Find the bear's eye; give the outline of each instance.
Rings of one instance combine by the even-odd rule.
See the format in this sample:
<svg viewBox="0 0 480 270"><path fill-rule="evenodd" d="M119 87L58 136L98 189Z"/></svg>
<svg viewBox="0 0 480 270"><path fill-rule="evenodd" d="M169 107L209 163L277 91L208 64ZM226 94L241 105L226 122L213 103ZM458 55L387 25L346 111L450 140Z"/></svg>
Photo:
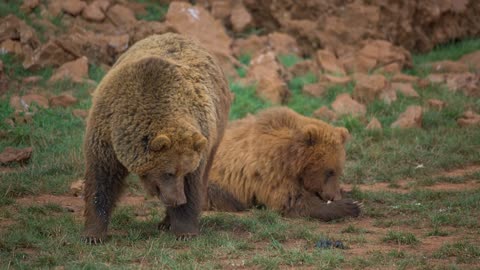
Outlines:
<svg viewBox="0 0 480 270"><path fill-rule="evenodd" d="M335 176L335 171L333 170L327 170L325 174L325 176L327 179Z"/></svg>
<svg viewBox="0 0 480 270"><path fill-rule="evenodd" d="M166 173L164 174L165 178L170 179L175 177L175 174L173 173Z"/></svg>

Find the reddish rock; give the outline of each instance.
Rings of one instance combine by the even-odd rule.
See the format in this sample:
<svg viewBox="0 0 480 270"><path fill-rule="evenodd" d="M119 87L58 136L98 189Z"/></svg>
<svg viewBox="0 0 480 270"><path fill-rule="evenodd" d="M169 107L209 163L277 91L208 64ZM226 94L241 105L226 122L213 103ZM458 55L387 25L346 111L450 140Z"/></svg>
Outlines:
<svg viewBox="0 0 480 270"><path fill-rule="evenodd" d="M122 5L118 4L116 4L108 9L106 16L115 26L120 27L120 26L125 27L133 27L137 20L133 11Z"/></svg>
<svg viewBox="0 0 480 270"><path fill-rule="evenodd" d="M276 59L274 52L268 52L258 56L252 60L247 72L247 79L249 80L258 82L256 91L257 91L258 96L274 104L280 104L286 102L290 95L290 93L286 84L282 78L283 69Z"/></svg>
<svg viewBox="0 0 480 270"><path fill-rule="evenodd" d="M446 81L446 76L443 74L429 74L426 79L431 83L434 84L438 84L445 83Z"/></svg>
<svg viewBox="0 0 480 270"><path fill-rule="evenodd" d="M21 58L25 57L24 56L24 53L22 48L22 44L19 42L8 39L0 43L0 51L7 52L5 53L13 54Z"/></svg>
<svg viewBox="0 0 480 270"><path fill-rule="evenodd" d="M273 49L273 50L277 55L300 54L300 49L295 39L291 36L287 34L278 32L274 32L268 35L268 43L269 47Z"/></svg>
<svg viewBox="0 0 480 270"><path fill-rule="evenodd" d="M318 63L320 67L324 72L342 75L346 75L345 70L341 62L337 60L336 56L331 52L327 50L318 50L316 53L316 58Z"/></svg>
<svg viewBox="0 0 480 270"><path fill-rule="evenodd" d="M401 73L397 73L392 77L391 81L393 82L404 83L410 83L415 84L413 83L418 83L419 79L418 77L405 74Z"/></svg>
<svg viewBox="0 0 480 270"><path fill-rule="evenodd" d="M352 81L351 77L347 76L338 76L327 74L322 74L319 81L324 82L328 85L342 85L342 86L346 85Z"/></svg>
<svg viewBox="0 0 480 270"><path fill-rule="evenodd" d="M252 25L253 21L252 17L241 1L240 1L236 3L231 11L230 22L231 20L233 30L236 32L240 32L244 31L248 27Z"/></svg>
<svg viewBox="0 0 480 270"><path fill-rule="evenodd" d="M74 109L73 111L72 109L72 114L77 117L85 119L88 115L88 111L86 110L78 109Z"/></svg>
<svg viewBox="0 0 480 270"><path fill-rule="evenodd" d="M464 73L469 71L469 66L461 62L458 62L447 60L443 61L433 62L426 65L431 69L431 72L436 73Z"/></svg>
<svg viewBox="0 0 480 270"><path fill-rule="evenodd" d="M33 103L34 103L40 107L44 108L48 108L48 99L45 97L41 95L35 94L28 94L26 95L21 97L17 96L12 96L10 99L10 107L14 108L17 111L23 111L28 112Z"/></svg>
<svg viewBox="0 0 480 270"><path fill-rule="evenodd" d="M21 11L28 14L28 13L32 12L32 10L36 8L40 3L40 1L38 0L24 0L20 8Z"/></svg>
<svg viewBox="0 0 480 270"><path fill-rule="evenodd" d="M30 77L26 77L22 79L22 82L25 84L35 84L41 81L42 79L42 77L40 76L28 76Z"/></svg>
<svg viewBox="0 0 480 270"><path fill-rule="evenodd" d="M211 53L216 57L220 65L226 74L230 76L236 76L236 72L231 64L238 62L231 56L231 39L227 34L222 24L214 19L202 6L192 6L191 4L182 2L171 2L166 18L167 24L171 26L175 32L185 35L196 40Z"/></svg>
<svg viewBox="0 0 480 270"><path fill-rule="evenodd" d="M88 59L85 57L81 57L76 60L66 63L56 70L52 76L49 81L51 82L55 82L66 79L73 81L71 82L82 83L88 76Z"/></svg>
<svg viewBox="0 0 480 270"><path fill-rule="evenodd" d="M0 164L5 164L13 162L22 163L24 163L29 160L31 156L33 151L32 147L29 147L21 149L17 149L10 147L6 147L0 154Z"/></svg>
<svg viewBox="0 0 480 270"><path fill-rule="evenodd" d="M303 91L302 89L303 94L314 97L320 97L324 95L327 89L324 83L315 83L313 84L308 84L303 86Z"/></svg>
<svg viewBox="0 0 480 270"><path fill-rule="evenodd" d="M382 126L380 122L376 117L372 117L372 118L366 127L367 130L381 130L382 128Z"/></svg>
<svg viewBox="0 0 480 270"><path fill-rule="evenodd" d="M288 68L288 73L292 76L290 77L295 77L305 75L309 73L315 74L317 70L317 66L315 61L311 60L305 60L299 62L292 66Z"/></svg>
<svg viewBox="0 0 480 270"><path fill-rule="evenodd" d="M422 124L423 110L421 106L416 106L412 105L407 108L405 112L401 113L399 117L391 126L393 128L421 128Z"/></svg>
<svg viewBox="0 0 480 270"><path fill-rule="evenodd" d="M471 73L460 73L456 74L446 74L446 84L449 90L456 92L457 91L462 91L465 95L473 97L480 97L480 75L475 74Z"/></svg>
<svg viewBox="0 0 480 270"><path fill-rule="evenodd" d="M104 20L106 16L104 12L106 11L109 5L108 1L94 1L84 8L81 16L87 20L95 22L100 22ZM102 8L106 5L107 8Z"/></svg>
<svg viewBox="0 0 480 270"><path fill-rule="evenodd" d="M387 98L390 93L388 93L390 86L387 80L383 75L376 74L374 75L357 75L356 79L357 81L354 89L353 96L355 99L361 102L366 103L372 102L376 99L382 99L388 103L394 101L396 98L396 96Z"/></svg>
<svg viewBox="0 0 480 270"><path fill-rule="evenodd" d="M136 43L136 42L154 34L163 34L169 32L173 32L173 30L170 26L165 23L154 21L147 21L139 20L135 25L129 33L130 38L129 42L127 38L127 43L124 45L132 44Z"/></svg>
<svg viewBox="0 0 480 270"><path fill-rule="evenodd" d="M216 19L223 20L231 16L233 5L232 1L230 0L215 0L211 1L211 12L212 16Z"/></svg>
<svg viewBox="0 0 480 270"><path fill-rule="evenodd" d="M389 72L399 71L405 67L412 67L411 56L409 52L403 48L396 46L389 42L384 40L373 40L371 41L366 41L364 47L357 52L357 55L365 57L365 58L374 60L376 63L375 68L379 68L383 67L385 71L391 71Z"/></svg>
<svg viewBox="0 0 480 270"><path fill-rule="evenodd" d="M254 57L261 53L266 47L269 47L268 42L268 36L262 36L252 35L244 38L235 39L232 45L232 50L234 55L238 57L245 55L249 55Z"/></svg>
<svg viewBox="0 0 480 270"><path fill-rule="evenodd" d="M333 110L335 111L338 116L346 115L359 116L365 116L366 112L366 106L360 103L359 103L353 99L351 97L348 93L344 93L337 96L335 101L331 105Z"/></svg>
<svg viewBox="0 0 480 270"><path fill-rule="evenodd" d="M87 5L84 1L76 0L64 0L62 3L62 10L67 13L71 15L76 16L80 14L86 6Z"/></svg>
<svg viewBox="0 0 480 270"><path fill-rule="evenodd" d="M391 84L392 89L401 93L405 96L408 97L419 97L419 94L418 94L410 83L396 83L396 82Z"/></svg>
<svg viewBox="0 0 480 270"><path fill-rule="evenodd" d="M26 57L23 63L23 67L27 69L37 69L44 68L50 66L57 67L61 65L66 62L74 60L74 56L66 51L55 42L54 41L50 41L45 44L35 51L33 55L29 57Z"/></svg>
<svg viewBox="0 0 480 270"><path fill-rule="evenodd" d="M429 99L427 102L429 106L429 107L433 108L437 110L441 110L446 107L446 102L442 101L443 100L433 99Z"/></svg>
<svg viewBox="0 0 480 270"><path fill-rule="evenodd" d="M466 111L462 116L462 117L457 120L457 124L462 127L468 127L472 126L479 127L480 125L480 115L470 110L468 111Z"/></svg>
<svg viewBox="0 0 480 270"><path fill-rule="evenodd" d="M113 52L117 55L127 50L128 49L129 41L129 36L128 34L124 34L122 35L110 36L106 36L105 39L106 39L108 44L108 48L113 50Z"/></svg>
<svg viewBox="0 0 480 270"><path fill-rule="evenodd" d="M35 49L40 46L40 42L36 34L35 30L14 15L8 15L5 17L0 19L0 42L10 39L12 40L19 41L22 45L26 45L33 49Z"/></svg>
<svg viewBox="0 0 480 270"><path fill-rule="evenodd" d="M61 95L50 98L49 102L51 107L61 107L65 108L73 105L77 103L79 101L74 96L64 93L66 94L61 94Z"/></svg>
<svg viewBox="0 0 480 270"><path fill-rule="evenodd" d="M337 118L337 116L335 112L331 110L327 107L326 106L322 106L322 107L314 111L312 115L313 117L318 118L325 121L331 122L336 120Z"/></svg>
<svg viewBox="0 0 480 270"><path fill-rule="evenodd" d="M477 72L475 73L480 73L480 50L479 50L472 53L462 56L462 57L459 61L465 64L466 65L470 68L474 69Z"/></svg>
<svg viewBox="0 0 480 270"><path fill-rule="evenodd" d="M0 74L1 76L4 70L4 65L2 60L0 60Z"/></svg>

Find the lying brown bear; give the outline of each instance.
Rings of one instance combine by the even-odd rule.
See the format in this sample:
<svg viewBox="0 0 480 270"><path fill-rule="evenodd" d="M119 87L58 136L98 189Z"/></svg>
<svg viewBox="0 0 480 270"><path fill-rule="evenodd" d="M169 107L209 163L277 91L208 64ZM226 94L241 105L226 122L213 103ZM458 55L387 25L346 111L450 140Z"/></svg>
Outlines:
<svg viewBox="0 0 480 270"><path fill-rule="evenodd" d="M89 115L84 143L86 162L85 228L83 235L86 242L95 243L103 241L107 234L107 228L112 211L124 185L124 180L129 172L138 173L148 192L159 197L167 207L167 223L178 238L187 238L199 233L198 217L205 199L208 175L216 149L223 135L227 120L231 98L225 76L210 54L191 40L176 34L152 35L138 42L122 55L102 80L94 94L93 105Z"/></svg>
<svg viewBox="0 0 480 270"><path fill-rule="evenodd" d="M339 183L345 160L345 143L349 132L344 128L334 127L322 121L302 116L287 108L278 107L265 110L256 116L249 116L230 124L220 145L210 173L208 201L208 207L214 210L237 211L259 205L278 211L288 217L311 217L326 221L344 217L357 217L360 212L360 204L350 199L343 199Z"/></svg>

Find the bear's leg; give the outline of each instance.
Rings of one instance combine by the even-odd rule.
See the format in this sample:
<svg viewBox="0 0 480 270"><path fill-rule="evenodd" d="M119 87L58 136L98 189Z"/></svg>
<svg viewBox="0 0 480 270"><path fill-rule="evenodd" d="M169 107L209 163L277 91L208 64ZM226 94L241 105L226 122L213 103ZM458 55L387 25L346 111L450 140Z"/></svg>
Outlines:
<svg viewBox="0 0 480 270"><path fill-rule="evenodd" d="M356 217L360 214L361 208L361 204L350 199L345 199L334 201L328 203L322 200L313 194L309 193L305 193L298 197L285 212L285 215L291 217L299 217L299 216L316 218L325 221L330 221L336 219L347 217Z"/></svg>
<svg viewBox="0 0 480 270"><path fill-rule="evenodd" d="M170 230L171 226L170 221L170 217L169 219L168 213L167 213L164 218L158 225L158 229L163 231L167 231Z"/></svg>
<svg viewBox="0 0 480 270"><path fill-rule="evenodd" d="M128 170L118 161L111 146L104 142L101 146L92 147L87 144L85 149L86 153L85 197L85 226L82 238L85 242L94 244L103 242L107 235L107 229L111 213L121 193L124 180L128 174Z"/></svg>
<svg viewBox="0 0 480 270"><path fill-rule="evenodd" d="M193 173L185 177L185 193L187 200L186 204L176 207L167 207L167 213L170 222L171 230L176 236L178 240L187 240L199 234L199 217L201 209L203 197L204 197L202 184L202 179L205 168L203 161L198 169Z"/></svg>

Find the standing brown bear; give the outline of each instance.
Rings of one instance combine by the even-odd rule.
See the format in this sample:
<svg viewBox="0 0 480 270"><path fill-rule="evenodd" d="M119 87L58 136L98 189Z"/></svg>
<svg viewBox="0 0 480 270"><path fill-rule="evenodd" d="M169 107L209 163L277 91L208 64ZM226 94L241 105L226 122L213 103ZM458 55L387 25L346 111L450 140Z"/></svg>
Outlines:
<svg viewBox="0 0 480 270"><path fill-rule="evenodd" d="M345 160L345 144L349 132L344 128L335 127L316 119L305 117L285 107L266 109L255 116L251 116L231 123L228 127L213 164L210 176L208 195L209 208L214 210L237 211L259 205L278 211L289 217L311 217L326 221L344 217L357 217L360 212L360 204L350 199L343 199L339 183L339 179L343 171Z"/></svg>
<svg viewBox="0 0 480 270"><path fill-rule="evenodd" d="M82 238L88 243L102 242L106 237L110 216L124 184L125 177L131 172L138 174L148 192L159 197L167 207L167 216L161 226L168 226L178 238L183 239L197 235L199 231L198 219L206 193L208 175L216 150L224 132L230 107L231 97L224 74L210 54L196 43L177 34L152 35L137 43L121 56L100 83L94 94L92 107L88 120L84 144L86 162L85 211L85 227Z"/></svg>

